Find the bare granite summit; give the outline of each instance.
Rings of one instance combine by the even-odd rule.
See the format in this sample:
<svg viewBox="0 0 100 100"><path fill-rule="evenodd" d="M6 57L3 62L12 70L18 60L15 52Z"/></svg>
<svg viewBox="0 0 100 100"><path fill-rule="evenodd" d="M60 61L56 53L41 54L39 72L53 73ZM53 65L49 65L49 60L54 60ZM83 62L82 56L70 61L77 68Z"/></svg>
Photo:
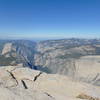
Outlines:
<svg viewBox="0 0 100 100"><path fill-rule="evenodd" d="M20 66L9 66L5 67L0 67L0 100L84 100L100 100L100 88L99 86L95 86L82 82L76 81L66 76L55 74L49 74L39 71L33 70L29 68L25 68Z"/></svg>

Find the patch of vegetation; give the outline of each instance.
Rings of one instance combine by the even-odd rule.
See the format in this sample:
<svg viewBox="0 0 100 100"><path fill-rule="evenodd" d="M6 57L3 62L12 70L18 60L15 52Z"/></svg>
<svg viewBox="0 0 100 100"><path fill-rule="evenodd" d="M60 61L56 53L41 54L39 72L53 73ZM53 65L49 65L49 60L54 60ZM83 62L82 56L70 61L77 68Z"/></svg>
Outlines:
<svg viewBox="0 0 100 100"><path fill-rule="evenodd" d="M92 97L85 94L81 94L76 97L77 98L89 100L100 100L99 98Z"/></svg>
<svg viewBox="0 0 100 100"><path fill-rule="evenodd" d="M75 54L69 54L61 55L57 56L57 58L64 59L73 58L78 59L82 56L84 55L77 53L73 53Z"/></svg>
<svg viewBox="0 0 100 100"><path fill-rule="evenodd" d="M16 61L16 58L14 57L6 57L3 55L1 55L0 58L0 66L4 66L11 65L12 60L13 61Z"/></svg>
<svg viewBox="0 0 100 100"><path fill-rule="evenodd" d="M100 55L100 47L96 47L95 50L96 48L95 53L98 55Z"/></svg>

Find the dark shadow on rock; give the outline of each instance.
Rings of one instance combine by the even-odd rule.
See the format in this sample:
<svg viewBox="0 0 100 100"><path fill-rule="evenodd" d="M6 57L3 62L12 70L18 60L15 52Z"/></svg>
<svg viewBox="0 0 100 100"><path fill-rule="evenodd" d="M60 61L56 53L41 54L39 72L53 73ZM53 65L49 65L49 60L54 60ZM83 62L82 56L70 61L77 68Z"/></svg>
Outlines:
<svg viewBox="0 0 100 100"><path fill-rule="evenodd" d="M41 66L33 66L32 69L41 71L47 73L51 73L51 70L49 68Z"/></svg>

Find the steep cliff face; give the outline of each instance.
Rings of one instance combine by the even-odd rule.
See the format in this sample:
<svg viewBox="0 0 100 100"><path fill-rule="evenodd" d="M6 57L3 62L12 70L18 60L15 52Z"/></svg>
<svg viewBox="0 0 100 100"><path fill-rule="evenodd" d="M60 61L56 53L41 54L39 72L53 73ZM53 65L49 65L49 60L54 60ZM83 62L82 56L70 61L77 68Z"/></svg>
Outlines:
<svg viewBox="0 0 100 100"><path fill-rule="evenodd" d="M34 56L35 50L35 44L36 46L35 42L22 40L18 40L6 41L5 40L1 42L0 41L0 45L2 45L0 48L1 48L0 51L0 63L1 67L3 64L3 66L10 65L14 65L22 63L24 65L22 66L27 66L32 67L33 63Z"/></svg>
<svg viewBox="0 0 100 100"><path fill-rule="evenodd" d="M92 84L100 86L100 56L84 56L86 57L82 57L78 60L77 60L75 64L76 68L76 72L74 77L75 77L81 81L84 81L88 83L92 83Z"/></svg>
<svg viewBox="0 0 100 100"><path fill-rule="evenodd" d="M35 57L35 65L39 66L48 67L52 73L70 74L71 74L70 72L71 70L69 69L74 69L74 64L77 59L80 59L80 57L89 55L93 55L97 54L97 49L96 47L100 41L96 42L97 43L91 44L94 43L90 40L86 40L74 39L75 40L71 39L66 39L68 40L55 40L40 42L37 46L37 54L36 52L34 59ZM73 72L72 73L73 75Z"/></svg>
<svg viewBox="0 0 100 100"><path fill-rule="evenodd" d="M91 82L93 84L100 85L99 77L100 71L100 65L99 61L100 55L99 51L100 49L100 40L96 40L80 39L68 39L66 40L57 40L45 41L38 43L37 48L37 53L36 53L34 58L35 64L36 66L40 66L46 68L48 68L48 72L52 73L56 73L65 75L75 78L73 79L78 79L82 81L89 82ZM92 81L96 80L95 81L95 82ZM99 56L96 56L97 55Z"/></svg>
<svg viewBox="0 0 100 100"><path fill-rule="evenodd" d="M2 53L2 55L6 54L10 52L11 52L12 47L12 43L6 43L3 48Z"/></svg>

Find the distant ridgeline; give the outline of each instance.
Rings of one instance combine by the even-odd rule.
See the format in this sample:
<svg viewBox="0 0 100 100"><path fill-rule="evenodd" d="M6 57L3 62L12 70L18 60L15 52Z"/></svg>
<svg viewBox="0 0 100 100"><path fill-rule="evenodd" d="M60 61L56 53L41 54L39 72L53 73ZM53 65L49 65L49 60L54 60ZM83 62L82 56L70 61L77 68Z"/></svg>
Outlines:
<svg viewBox="0 0 100 100"><path fill-rule="evenodd" d="M70 66L74 66L73 62L78 59L79 59L84 56L93 55L100 55L100 40L98 39L80 39L70 38L72 39L67 39L53 40L49 40L43 41L36 43L32 41L24 40L0 40L0 66L4 66L13 65L21 64L25 67L29 67L38 70L42 70L49 73L59 73L68 74L68 70L67 67Z"/></svg>

